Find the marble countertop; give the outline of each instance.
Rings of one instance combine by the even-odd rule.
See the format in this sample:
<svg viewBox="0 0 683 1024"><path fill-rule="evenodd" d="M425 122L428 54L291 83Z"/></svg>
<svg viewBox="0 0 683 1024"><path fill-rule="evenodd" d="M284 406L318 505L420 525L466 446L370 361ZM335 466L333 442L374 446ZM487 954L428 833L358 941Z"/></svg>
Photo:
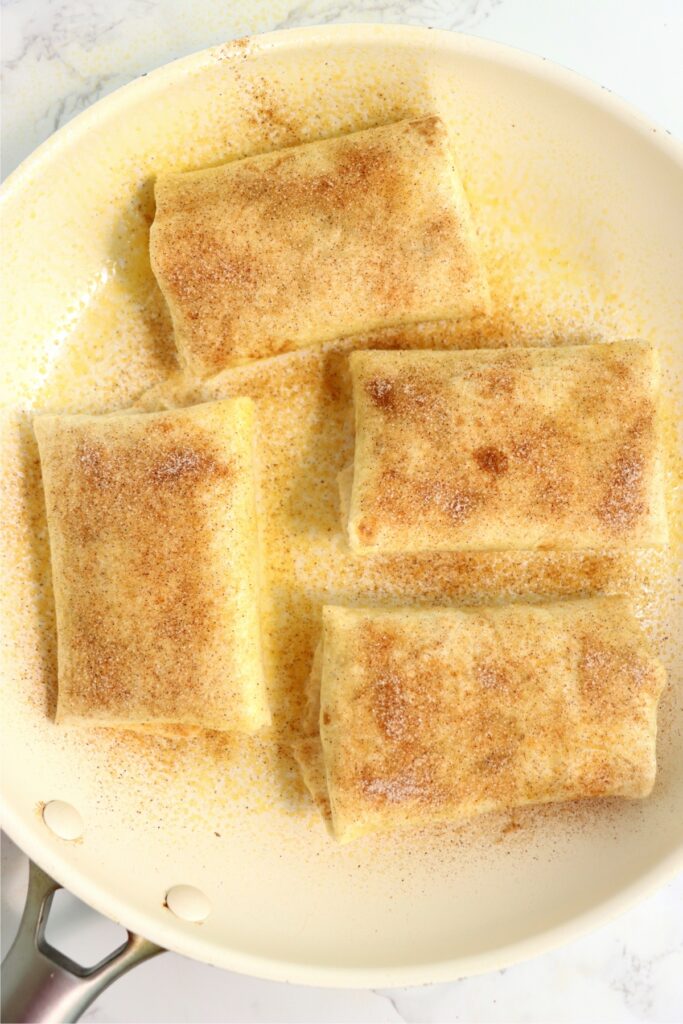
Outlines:
<svg viewBox="0 0 683 1024"><path fill-rule="evenodd" d="M533 51L581 72L620 94L665 128L683 139L683 2L675 0L433 0L213 0L140 0L2 0L2 171L5 176L44 139L91 103L138 75L181 55L248 33L322 23L370 21L414 23L467 32ZM93 1022L155 1021L440 1022L672 1022L683 1022L683 876L634 909L580 941L508 970L444 985L374 991L317 989L278 984L236 975L168 954L141 966L101 996L82 1019ZM50 939L74 955L105 954L117 943L117 928L65 894L52 915ZM24 902L27 858L3 836L2 859L2 954L11 943Z"/></svg>

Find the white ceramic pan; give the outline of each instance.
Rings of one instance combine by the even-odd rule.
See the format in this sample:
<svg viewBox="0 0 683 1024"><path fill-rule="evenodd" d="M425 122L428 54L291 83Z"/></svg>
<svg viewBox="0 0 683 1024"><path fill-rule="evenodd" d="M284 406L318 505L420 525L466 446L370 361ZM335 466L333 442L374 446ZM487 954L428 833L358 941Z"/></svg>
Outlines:
<svg viewBox="0 0 683 1024"><path fill-rule="evenodd" d="M218 47L163 68L104 99L50 139L6 182L3 192L2 402L8 407L95 410L122 407L171 370L167 325L146 257L153 177L160 169L195 167L438 108L450 121L502 317L501 333L525 323L546 337L639 336L653 339L662 351L667 394L677 385L683 356L683 157L680 146L600 88L540 59L473 38L415 28L346 26L284 32ZM31 500L38 471L25 413L3 413L2 476L6 491L2 579L3 823L10 835L44 870L95 908L158 945L220 966L273 979L326 985L379 986L441 981L501 967L567 940L611 916L674 873L683 861L683 717L670 580L665 572L648 595L652 631L672 674L662 710L659 781L649 801L530 812L459 831L446 829L335 846L291 779L278 778L266 753L236 755L218 743L182 749L170 741L122 741L109 734L62 730L51 721L55 656L44 519ZM136 939L120 966L157 948ZM51 1012L71 1020L77 1011L69 1000ZM34 978L55 974L42 953ZM22 956L36 951L26 930Z"/></svg>

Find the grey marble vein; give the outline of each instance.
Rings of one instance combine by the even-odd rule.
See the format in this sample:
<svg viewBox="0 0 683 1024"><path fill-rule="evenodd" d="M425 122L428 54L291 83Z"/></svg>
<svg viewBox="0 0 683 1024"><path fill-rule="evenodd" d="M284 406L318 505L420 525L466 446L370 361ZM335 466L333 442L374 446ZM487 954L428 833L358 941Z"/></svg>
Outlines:
<svg viewBox="0 0 683 1024"><path fill-rule="evenodd" d="M406 0L357 0L353 2L342 2L338 0L308 0L293 7L285 18L273 26L278 29L296 28L308 25L350 22L360 20L368 22L395 22L434 25L449 29L471 29L485 20L504 0L433 0L417 3Z"/></svg>

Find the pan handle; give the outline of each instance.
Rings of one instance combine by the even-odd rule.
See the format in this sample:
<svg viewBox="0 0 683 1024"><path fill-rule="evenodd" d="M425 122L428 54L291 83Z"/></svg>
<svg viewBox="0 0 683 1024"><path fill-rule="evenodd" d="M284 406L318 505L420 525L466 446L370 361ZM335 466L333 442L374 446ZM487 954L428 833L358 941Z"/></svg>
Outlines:
<svg viewBox="0 0 683 1024"><path fill-rule="evenodd" d="M126 942L95 966L88 969L82 967L50 945L46 940L44 934L54 894L61 886L34 863L30 861L29 884L25 907L16 938L2 965L2 999L1 1020L6 1024L66 1024L77 1021L90 1004L116 979L138 964L164 951L161 947L129 931Z"/></svg>

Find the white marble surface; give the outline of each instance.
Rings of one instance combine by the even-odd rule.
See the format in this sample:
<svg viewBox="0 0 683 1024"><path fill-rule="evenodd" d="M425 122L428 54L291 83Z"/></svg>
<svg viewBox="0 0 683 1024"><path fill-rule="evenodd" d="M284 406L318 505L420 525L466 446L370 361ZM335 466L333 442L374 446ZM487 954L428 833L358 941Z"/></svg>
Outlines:
<svg viewBox="0 0 683 1024"><path fill-rule="evenodd" d="M683 138L683 0L361 0L246 0L231 3L221 0L95 0L2 0L2 169L5 176L43 140L82 109L130 79L173 58L249 32L336 21L409 22L465 31L531 50L578 70L622 95L671 132ZM137 969L100 997L83 1019L94 1022L156 1021L439 1022L672 1022L683 1022L683 876L639 906L581 941L508 970L446 985L378 991L322 990L277 984L231 974L167 954ZM100 957L117 942L117 928L67 897L55 916L52 940L77 956ZM25 893L26 858L5 838L2 863L3 953L12 941Z"/></svg>

